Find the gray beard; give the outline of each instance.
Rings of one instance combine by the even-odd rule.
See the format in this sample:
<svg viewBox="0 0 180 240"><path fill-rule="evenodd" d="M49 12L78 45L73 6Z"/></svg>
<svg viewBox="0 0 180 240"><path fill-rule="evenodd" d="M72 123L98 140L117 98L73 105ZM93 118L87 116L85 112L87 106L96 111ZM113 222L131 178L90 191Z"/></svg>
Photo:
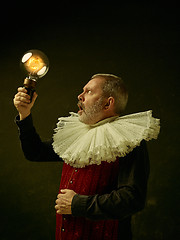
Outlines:
<svg viewBox="0 0 180 240"><path fill-rule="evenodd" d="M84 123L87 124L94 124L96 123L95 120L99 115L100 112L103 108L103 104L102 106L103 100L103 98L99 98L101 99L98 99L96 103L92 106L86 109L83 109L83 111L82 115L79 116L79 120Z"/></svg>

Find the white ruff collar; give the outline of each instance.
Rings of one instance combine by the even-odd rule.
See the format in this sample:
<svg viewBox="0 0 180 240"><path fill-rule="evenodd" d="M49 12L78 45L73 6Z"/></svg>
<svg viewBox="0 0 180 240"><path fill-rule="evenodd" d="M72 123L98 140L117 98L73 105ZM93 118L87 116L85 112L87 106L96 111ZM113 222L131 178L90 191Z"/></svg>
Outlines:
<svg viewBox="0 0 180 240"><path fill-rule="evenodd" d="M69 113L72 114L68 117L62 117L58 119L57 127L55 130L53 146L55 152L63 159L65 163L77 168L82 168L89 165L95 164L99 165L103 161L111 162L115 161L117 157L123 157L133 150L135 147L140 145L140 143L143 139L147 141L153 139L157 139L160 129L160 120L152 117L152 111L141 112L120 117L114 117L108 118L97 123L93 125L88 125L83 123L79 121L78 114L74 113Z"/></svg>

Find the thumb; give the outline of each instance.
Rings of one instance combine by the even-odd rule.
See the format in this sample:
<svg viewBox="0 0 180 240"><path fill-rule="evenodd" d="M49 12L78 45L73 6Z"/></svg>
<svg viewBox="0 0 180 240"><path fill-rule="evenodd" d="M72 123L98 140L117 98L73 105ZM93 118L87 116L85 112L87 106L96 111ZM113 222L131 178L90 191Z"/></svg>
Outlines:
<svg viewBox="0 0 180 240"><path fill-rule="evenodd" d="M35 101L38 96L39 95L35 92L33 93L32 102L30 103L34 104Z"/></svg>
<svg viewBox="0 0 180 240"><path fill-rule="evenodd" d="M61 193L65 194L66 192L67 194L67 189L61 189Z"/></svg>

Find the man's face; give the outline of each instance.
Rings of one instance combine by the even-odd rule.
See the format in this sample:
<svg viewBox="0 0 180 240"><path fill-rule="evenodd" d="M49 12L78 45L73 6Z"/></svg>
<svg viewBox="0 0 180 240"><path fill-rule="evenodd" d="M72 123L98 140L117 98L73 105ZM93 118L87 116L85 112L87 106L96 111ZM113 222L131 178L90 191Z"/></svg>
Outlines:
<svg viewBox="0 0 180 240"><path fill-rule="evenodd" d="M83 91L78 97L79 103L78 101L79 110L78 112L80 121L86 124L94 124L99 121L103 119L103 111L105 99L102 96L102 87L104 80L103 78L98 77L91 80L84 86Z"/></svg>

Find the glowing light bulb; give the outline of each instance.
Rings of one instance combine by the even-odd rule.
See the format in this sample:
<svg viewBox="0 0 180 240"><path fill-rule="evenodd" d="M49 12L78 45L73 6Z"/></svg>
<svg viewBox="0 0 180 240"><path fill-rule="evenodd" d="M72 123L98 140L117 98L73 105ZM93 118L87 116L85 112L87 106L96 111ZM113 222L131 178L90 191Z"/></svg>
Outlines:
<svg viewBox="0 0 180 240"><path fill-rule="evenodd" d="M38 50L28 50L23 56L21 60L21 66L22 68L28 76L28 78L35 80L44 76L47 72L49 68L49 62L47 57L42 51Z"/></svg>
<svg viewBox="0 0 180 240"><path fill-rule="evenodd" d="M26 75L26 77L24 81L24 87L28 90L28 94L32 97L35 90L36 83L38 79L44 76L47 72L49 68L49 61L47 57L42 51L33 49L35 50L30 50L25 53L21 59L20 65Z"/></svg>

